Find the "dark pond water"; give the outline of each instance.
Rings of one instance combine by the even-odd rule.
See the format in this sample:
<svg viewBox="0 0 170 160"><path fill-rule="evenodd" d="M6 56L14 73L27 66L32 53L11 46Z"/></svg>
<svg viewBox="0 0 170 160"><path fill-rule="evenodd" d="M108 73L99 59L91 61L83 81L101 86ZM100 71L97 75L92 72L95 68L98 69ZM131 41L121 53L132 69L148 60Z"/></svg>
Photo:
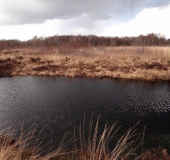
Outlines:
<svg viewBox="0 0 170 160"><path fill-rule="evenodd" d="M141 132L145 124L146 128L145 132L152 137L152 135L159 137L161 142L164 142L169 145L170 135L170 83L166 82L149 82L129 81L108 79L88 78L77 78L55 77L36 77L29 76L25 77L16 77L0 78L0 120L1 128L12 126L12 128L17 129L21 128L22 125L29 129L34 124L38 133L43 128L47 138L62 135L64 132L73 130L74 126L78 126L83 119L85 113L85 118L88 122L93 113L93 117L98 117L100 114L100 118L103 123L107 122L111 124L118 122L118 126L122 126L120 132L125 130L134 125L140 121L140 125Z"/></svg>

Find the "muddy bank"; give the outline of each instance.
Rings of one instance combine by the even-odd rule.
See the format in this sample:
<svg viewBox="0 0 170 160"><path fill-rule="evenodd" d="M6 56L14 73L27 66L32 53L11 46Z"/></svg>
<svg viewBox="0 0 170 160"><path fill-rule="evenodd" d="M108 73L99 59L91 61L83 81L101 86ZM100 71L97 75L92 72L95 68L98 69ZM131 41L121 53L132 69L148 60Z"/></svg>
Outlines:
<svg viewBox="0 0 170 160"><path fill-rule="evenodd" d="M28 75L51 76L59 76L78 77L76 76L83 77L94 77L105 78L103 77L112 78L119 78L139 80L155 81L162 80L170 80L170 63L164 64L159 63L161 62L151 61L152 62L137 60L139 59L131 59L129 64L125 63L115 62L110 60L102 59L84 59L76 58L78 59L67 57L67 56L56 59L55 60L51 59L37 57L19 56L15 56L11 57L6 55L6 57L0 59L0 77L7 76L24 76Z"/></svg>

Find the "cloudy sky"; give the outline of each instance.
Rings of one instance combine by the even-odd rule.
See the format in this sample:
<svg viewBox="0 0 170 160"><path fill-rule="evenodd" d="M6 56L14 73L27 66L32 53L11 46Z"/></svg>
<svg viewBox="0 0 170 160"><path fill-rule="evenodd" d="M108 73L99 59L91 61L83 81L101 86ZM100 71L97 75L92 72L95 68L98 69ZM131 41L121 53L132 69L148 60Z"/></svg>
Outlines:
<svg viewBox="0 0 170 160"><path fill-rule="evenodd" d="M77 34L85 35L112 36L137 36L141 34L145 35L149 33L160 33L166 37L166 38L170 38L170 0L0 0L0 39L14 39L25 40L30 39L34 36L43 37L57 35L79 35Z"/></svg>

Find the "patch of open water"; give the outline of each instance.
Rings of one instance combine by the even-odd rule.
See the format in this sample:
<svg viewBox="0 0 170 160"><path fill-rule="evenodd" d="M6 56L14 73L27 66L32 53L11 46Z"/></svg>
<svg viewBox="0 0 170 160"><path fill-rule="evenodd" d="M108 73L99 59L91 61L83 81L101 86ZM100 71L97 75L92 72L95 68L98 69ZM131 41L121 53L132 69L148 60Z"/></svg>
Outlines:
<svg viewBox="0 0 170 160"><path fill-rule="evenodd" d="M83 119L84 115L86 120L90 119L92 115L97 119L98 115L103 123L107 122L111 124L118 122L117 126L121 126L120 133L133 126L140 121L140 132L146 124L146 130L144 131L150 135L165 135L164 140L170 147L170 82L150 82L132 81L108 79L88 78L78 78L56 77L49 77L29 76L23 77L17 76L19 77L14 77L0 78L0 120L1 128L12 126L12 128L19 130L23 124L26 128L35 125L38 133L43 127L47 138L56 136L60 136L67 131L73 130L74 126L78 126Z"/></svg>

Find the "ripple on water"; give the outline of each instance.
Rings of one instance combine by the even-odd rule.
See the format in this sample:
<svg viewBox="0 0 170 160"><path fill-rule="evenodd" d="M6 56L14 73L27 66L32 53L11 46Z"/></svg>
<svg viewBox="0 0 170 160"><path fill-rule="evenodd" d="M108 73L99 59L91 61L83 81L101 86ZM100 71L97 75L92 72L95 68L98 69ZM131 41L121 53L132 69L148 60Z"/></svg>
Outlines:
<svg viewBox="0 0 170 160"><path fill-rule="evenodd" d="M41 128L46 126L48 131L60 132L64 132L76 125L78 125L83 118L85 113L88 120L93 113L96 118L99 114L102 120L106 122L114 123L118 121L120 125L127 126L133 125L139 121L143 124L147 124L149 129L153 131L158 130L162 131L165 130L170 130L168 126L170 123L170 84L167 82L155 82L155 83L131 81L125 81L109 79L85 78L48 77L32 77L30 76L26 77L16 77L0 78L0 123L13 126L17 127L23 124L27 126L34 124L37 124Z"/></svg>

